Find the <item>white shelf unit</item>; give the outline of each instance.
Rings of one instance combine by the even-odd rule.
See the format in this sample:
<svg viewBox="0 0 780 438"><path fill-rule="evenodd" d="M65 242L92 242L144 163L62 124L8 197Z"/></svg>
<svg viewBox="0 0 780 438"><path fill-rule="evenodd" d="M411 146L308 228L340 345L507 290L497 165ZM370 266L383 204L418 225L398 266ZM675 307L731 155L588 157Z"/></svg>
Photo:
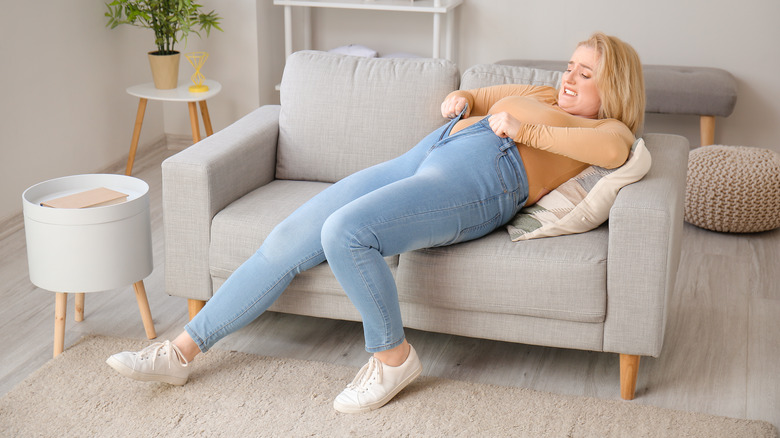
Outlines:
<svg viewBox="0 0 780 438"><path fill-rule="evenodd" d="M442 18L445 17L445 58L452 60L454 16L453 10L462 4L463 0L315 0L274 0L274 5L284 6L285 44L286 58L292 53L292 7L302 8L304 15L304 48L311 49L311 19L310 8L355 9L366 10L423 13L433 14L433 37L432 58L441 58L441 34Z"/></svg>

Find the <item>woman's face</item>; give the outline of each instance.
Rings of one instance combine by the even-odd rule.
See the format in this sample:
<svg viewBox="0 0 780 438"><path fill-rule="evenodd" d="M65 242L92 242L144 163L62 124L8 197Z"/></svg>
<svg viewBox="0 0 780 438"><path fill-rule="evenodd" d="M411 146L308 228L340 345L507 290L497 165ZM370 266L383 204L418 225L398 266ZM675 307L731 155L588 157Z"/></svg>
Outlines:
<svg viewBox="0 0 780 438"><path fill-rule="evenodd" d="M597 68L600 56L597 50L586 46L579 46L573 54L563 75L558 97L558 106L573 115L589 118L597 118L601 103L594 73Z"/></svg>

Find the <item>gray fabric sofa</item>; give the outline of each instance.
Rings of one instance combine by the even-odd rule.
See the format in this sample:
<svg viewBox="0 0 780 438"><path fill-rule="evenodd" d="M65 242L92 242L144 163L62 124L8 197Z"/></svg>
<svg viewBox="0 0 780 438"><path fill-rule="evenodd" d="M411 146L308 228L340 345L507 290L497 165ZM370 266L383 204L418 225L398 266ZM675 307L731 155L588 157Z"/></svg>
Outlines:
<svg viewBox="0 0 780 438"><path fill-rule="evenodd" d="M429 132L444 123L438 106L451 90L509 82L554 83L557 74L524 67L480 64L461 74L452 62L438 59L371 59L304 50L288 58L281 85L281 105L263 106L229 126L163 162L163 192L166 292L188 299L192 317L229 275L258 248L272 228L301 204L333 182L357 170L401 154ZM674 285L680 251L688 142L683 137L656 134L644 136L654 164L644 179L621 189L606 224L586 233L512 243L504 228L478 240L446 247L421 250L386 259L397 280L405 325L415 329L505 341L621 354L621 396L633 399L639 356L659 356L663 342L668 299ZM359 316L325 263L299 275L271 310L312 316L359 321Z"/></svg>

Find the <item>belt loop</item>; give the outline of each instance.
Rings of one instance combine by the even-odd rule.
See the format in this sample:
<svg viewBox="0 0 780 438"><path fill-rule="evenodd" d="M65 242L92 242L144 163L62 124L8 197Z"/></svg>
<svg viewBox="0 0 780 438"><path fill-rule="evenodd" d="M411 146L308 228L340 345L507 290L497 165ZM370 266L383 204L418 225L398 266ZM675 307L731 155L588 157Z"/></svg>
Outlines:
<svg viewBox="0 0 780 438"><path fill-rule="evenodd" d="M500 151L504 152L515 144L512 138L507 137L505 138L501 138L502 143L500 147Z"/></svg>

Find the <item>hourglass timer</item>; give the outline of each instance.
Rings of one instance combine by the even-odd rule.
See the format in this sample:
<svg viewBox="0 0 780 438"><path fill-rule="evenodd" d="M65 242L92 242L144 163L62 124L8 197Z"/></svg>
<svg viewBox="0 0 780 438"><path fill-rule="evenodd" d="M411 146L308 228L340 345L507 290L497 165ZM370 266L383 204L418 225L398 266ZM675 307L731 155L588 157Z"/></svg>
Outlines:
<svg viewBox="0 0 780 438"><path fill-rule="evenodd" d="M185 55L191 65L195 68L195 72L191 77L191 79L194 84L189 87L189 92L205 92L209 90L208 86L203 84L205 76L199 72L209 55L207 52L193 52Z"/></svg>

